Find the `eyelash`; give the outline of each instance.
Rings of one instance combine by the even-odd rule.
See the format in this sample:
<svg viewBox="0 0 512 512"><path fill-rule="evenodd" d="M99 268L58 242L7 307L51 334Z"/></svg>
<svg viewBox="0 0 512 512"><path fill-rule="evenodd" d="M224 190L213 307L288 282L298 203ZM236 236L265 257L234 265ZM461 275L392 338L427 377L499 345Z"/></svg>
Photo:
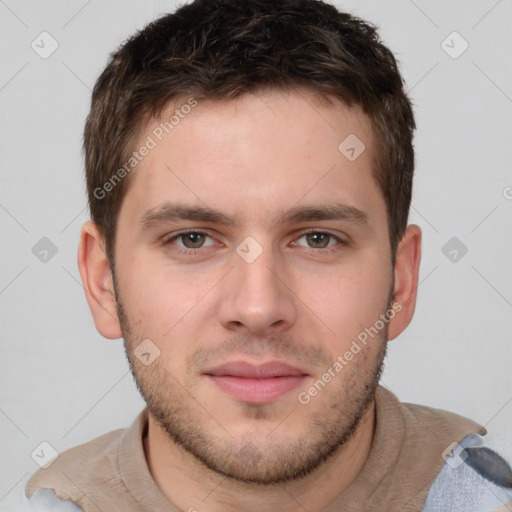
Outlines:
<svg viewBox="0 0 512 512"><path fill-rule="evenodd" d="M348 245L347 242L335 235L329 232L316 229L306 229L308 230L301 231L295 241L311 233L327 235L338 242L335 246L324 248L313 248L309 247L309 250L315 253L329 254L339 249L339 245ZM190 229L176 233L164 238L162 241L163 246L171 245L177 239L191 233L203 235L215 239L206 232L195 229ZM174 251L181 255L189 255L194 256L199 255L201 249L206 247L200 247L196 249L184 248L175 245Z"/></svg>

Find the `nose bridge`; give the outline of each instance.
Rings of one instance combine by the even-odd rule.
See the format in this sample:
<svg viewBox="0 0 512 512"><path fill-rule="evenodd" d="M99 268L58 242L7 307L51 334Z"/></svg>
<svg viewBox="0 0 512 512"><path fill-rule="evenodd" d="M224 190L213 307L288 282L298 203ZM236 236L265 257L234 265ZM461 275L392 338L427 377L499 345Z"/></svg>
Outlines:
<svg viewBox="0 0 512 512"><path fill-rule="evenodd" d="M293 295L284 283L285 279L281 276L284 266L278 252L273 250L270 244L264 247L249 236L237 247L236 252L233 256L233 269L230 273L224 285L220 299L219 320L226 328L233 329L244 328L254 334L263 334L270 329L285 329L294 323L296 318L296 308Z"/></svg>

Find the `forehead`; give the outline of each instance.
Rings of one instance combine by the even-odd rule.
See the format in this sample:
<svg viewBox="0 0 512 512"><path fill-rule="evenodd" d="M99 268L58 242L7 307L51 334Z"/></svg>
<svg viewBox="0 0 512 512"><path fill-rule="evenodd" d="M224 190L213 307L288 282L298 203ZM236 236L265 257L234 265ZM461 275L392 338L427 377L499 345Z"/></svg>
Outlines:
<svg viewBox="0 0 512 512"><path fill-rule="evenodd" d="M369 118L357 107L349 107L340 101L320 102L311 92L300 90L295 92L269 91L243 95L237 99L219 100L182 98L166 108L158 119L151 118L140 135L135 148L150 147L133 172L122 208L125 214L135 215L165 202L178 202L211 207L242 218L255 218L302 203L339 202L362 209L386 208L372 173L374 145Z"/></svg>

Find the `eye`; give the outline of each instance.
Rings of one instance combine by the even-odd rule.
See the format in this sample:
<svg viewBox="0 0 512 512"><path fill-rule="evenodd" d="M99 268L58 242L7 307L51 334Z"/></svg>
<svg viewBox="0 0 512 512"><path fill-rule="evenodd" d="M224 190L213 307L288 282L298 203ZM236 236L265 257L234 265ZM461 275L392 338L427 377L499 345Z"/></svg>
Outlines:
<svg viewBox="0 0 512 512"><path fill-rule="evenodd" d="M311 231L303 234L293 245L298 245L307 247L315 249L324 249L332 247L343 242L339 238L329 233L320 231ZM300 242L303 238L305 240L305 244Z"/></svg>
<svg viewBox="0 0 512 512"><path fill-rule="evenodd" d="M197 231L190 231L178 233L164 240L164 244L173 244L180 248L185 249L198 249L215 244L215 242L212 237L203 232ZM209 243L205 243L208 241L209 239Z"/></svg>

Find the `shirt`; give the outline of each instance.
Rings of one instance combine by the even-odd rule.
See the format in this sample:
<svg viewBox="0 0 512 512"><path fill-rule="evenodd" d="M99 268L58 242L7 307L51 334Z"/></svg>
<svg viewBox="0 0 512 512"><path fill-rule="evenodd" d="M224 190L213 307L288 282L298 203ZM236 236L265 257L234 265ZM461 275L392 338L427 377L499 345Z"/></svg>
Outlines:
<svg viewBox="0 0 512 512"><path fill-rule="evenodd" d="M512 492L490 483L464 461L457 465L446 454L447 448L454 445L460 456L464 449L483 444L482 437L486 430L471 420L449 412L413 404L402 403L388 390L379 386L376 392L375 408L376 420L374 436L367 460L352 484L326 508L324 512L386 512L407 511L438 512L462 511L488 512L509 503L512 512ZM56 512L105 511L180 512L160 490L152 477L145 458L143 440L147 434L148 412L146 407L129 428L111 432L84 444L65 451L46 469L39 469L26 485L26 495L34 506L41 500L50 500Z"/></svg>

